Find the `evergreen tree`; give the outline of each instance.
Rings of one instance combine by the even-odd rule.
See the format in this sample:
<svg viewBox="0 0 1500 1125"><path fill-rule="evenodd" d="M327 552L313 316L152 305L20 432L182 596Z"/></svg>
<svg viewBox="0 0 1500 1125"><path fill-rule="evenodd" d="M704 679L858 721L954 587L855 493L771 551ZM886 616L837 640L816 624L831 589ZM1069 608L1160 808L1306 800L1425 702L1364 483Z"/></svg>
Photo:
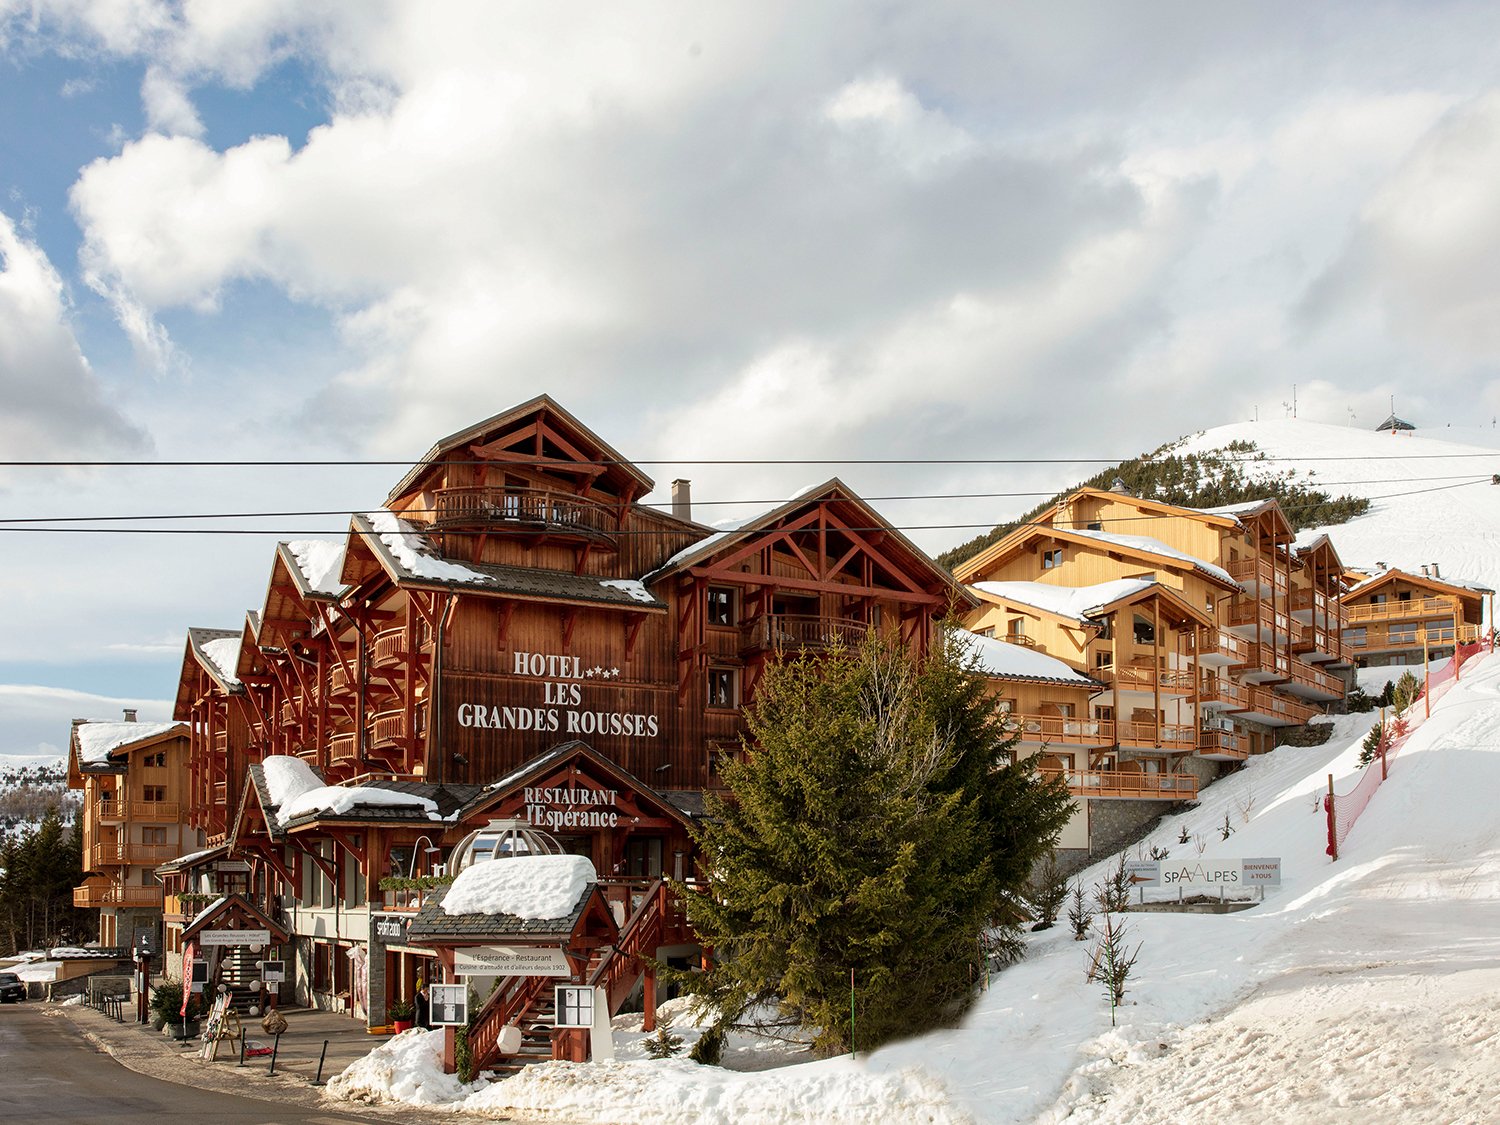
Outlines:
<svg viewBox="0 0 1500 1125"><path fill-rule="evenodd" d="M92 936L96 913L73 907L72 889L82 881L82 841L77 823L69 832L56 805L49 805L36 827L7 836L0 850L0 945L9 953L67 942L76 944Z"/></svg>
<svg viewBox="0 0 1500 1125"><path fill-rule="evenodd" d="M796 657L770 666L747 718L752 739L744 761L724 767L732 799L709 798L709 814L696 836L712 867L712 893L683 896L698 935L724 954L709 972L674 978L718 1010L720 1028L749 1025L776 1033L811 1033L821 1054L871 1049L893 1038L950 1022L967 1006L977 976L985 971L995 928L1015 921L1014 906L1037 859L1049 850L1069 815L1070 798L1061 782L1042 783L1031 764L1008 766L1008 741L982 677L954 628L946 628L924 662L874 636L857 648Z"/></svg>

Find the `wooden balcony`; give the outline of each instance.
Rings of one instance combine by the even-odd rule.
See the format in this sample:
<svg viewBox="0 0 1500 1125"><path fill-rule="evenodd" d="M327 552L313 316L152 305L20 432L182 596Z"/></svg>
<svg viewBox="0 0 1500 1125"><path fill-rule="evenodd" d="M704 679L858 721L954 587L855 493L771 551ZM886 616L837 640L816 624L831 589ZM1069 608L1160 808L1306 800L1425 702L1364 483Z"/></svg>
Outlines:
<svg viewBox="0 0 1500 1125"><path fill-rule="evenodd" d="M1188 636L1188 652L1196 657L1200 664L1221 666L1243 663L1247 642L1236 634L1225 629L1215 628L1201 628Z"/></svg>
<svg viewBox="0 0 1500 1125"><path fill-rule="evenodd" d="M382 712L374 716L371 725L371 734L373 745L377 746L404 745L408 739L406 716L404 709L396 709Z"/></svg>
<svg viewBox="0 0 1500 1125"><path fill-rule="evenodd" d="M1200 706L1206 710L1240 710L1247 706L1249 686L1221 676L1205 677L1200 693Z"/></svg>
<svg viewBox="0 0 1500 1125"><path fill-rule="evenodd" d="M1026 714L1013 714L1005 716L1005 728L1008 734L1016 734L1023 745L1112 746L1117 743L1134 748L1167 748L1180 751L1192 749L1195 745L1191 727L1173 724L1160 725L1147 722L1125 722L1088 718Z"/></svg>
<svg viewBox="0 0 1500 1125"><path fill-rule="evenodd" d="M1216 760L1243 760L1249 756L1250 740L1248 734L1228 730L1212 729L1204 729L1199 732L1198 749L1198 756Z"/></svg>
<svg viewBox="0 0 1500 1125"><path fill-rule="evenodd" d="M126 818L126 802L109 799L99 801L96 806L98 819L103 822L123 822Z"/></svg>
<svg viewBox="0 0 1500 1125"><path fill-rule="evenodd" d="M1245 661L1232 666L1232 670L1242 677L1252 677L1251 682L1269 680L1284 680L1290 677L1289 659L1285 647L1266 643L1248 642L1245 646Z"/></svg>
<svg viewBox="0 0 1500 1125"><path fill-rule="evenodd" d="M1130 665L1123 665L1118 668L1097 669L1094 676L1113 687L1117 681L1121 691L1154 694L1159 690L1162 696L1184 697L1193 695L1193 673L1189 670L1159 670L1155 668Z"/></svg>
<svg viewBox="0 0 1500 1125"><path fill-rule="evenodd" d="M329 739L329 751L330 761L334 764L357 761L359 756L357 742L357 736L354 730L335 734Z"/></svg>
<svg viewBox="0 0 1500 1125"><path fill-rule="evenodd" d="M351 682L351 678L341 663L336 663L331 666L329 685L330 696L343 696L353 693L357 685Z"/></svg>
<svg viewBox="0 0 1500 1125"><path fill-rule="evenodd" d="M228 731L216 731L213 737L213 750L217 753L227 753L229 744L228 735Z"/></svg>
<svg viewBox="0 0 1500 1125"><path fill-rule="evenodd" d="M741 652L773 650L778 651L827 649L837 644L852 647L861 643L869 627L863 622L833 617L784 615L766 615L752 619L742 627Z"/></svg>
<svg viewBox="0 0 1500 1125"><path fill-rule="evenodd" d="M1285 613L1274 610L1269 602L1235 598L1229 605L1227 623L1230 628L1249 632L1258 629L1273 636L1284 637L1288 635L1289 619Z"/></svg>
<svg viewBox="0 0 1500 1125"><path fill-rule="evenodd" d="M1239 712L1252 719L1272 726L1305 724L1314 716L1322 713L1320 709L1302 703L1294 698L1262 688L1257 687L1249 689L1245 705Z"/></svg>
<svg viewBox="0 0 1500 1125"><path fill-rule="evenodd" d="M84 885L73 888L73 905L78 908L95 908L103 906L162 906L164 899L164 889L160 886L124 886L103 881L88 880Z"/></svg>
<svg viewBox="0 0 1500 1125"><path fill-rule="evenodd" d="M493 533L520 532L557 537L586 539L603 546L613 547L619 531L619 506L585 498L569 492L519 487L470 487L441 488L436 494L432 525L435 530L455 528L478 529Z"/></svg>
<svg viewBox="0 0 1500 1125"><path fill-rule="evenodd" d="M89 864L91 868L107 866L140 865L154 866L176 857L179 848L174 844L146 844L115 841L95 844L89 848Z"/></svg>
<svg viewBox="0 0 1500 1125"><path fill-rule="evenodd" d="M227 798L227 784L224 782L215 782L213 785L213 798L216 805L222 807L226 804Z"/></svg>
<svg viewBox="0 0 1500 1125"><path fill-rule="evenodd" d="M1270 598L1273 592L1279 596L1285 594L1288 580L1285 572L1279 569L1268 559L1258 557L1231 561L1227 568L1232 578L1241 583L1254 598Z"/></svg>
<svg viewBox="0 0 1500 1125"><path fill-rule="evenodd" d="M1196 776L1189 774L1151 773L1117 770L1069 770L1044 767L1038 771L1041 777L1047 780L1065 776L1070 793L1080 797L1123 799L1174 800L1191 800L1196 798L1198 782Z"/></svg>
<svg viewBox="0 0 1500 1125"><path fill-rule="evenodd" d="M298 726L300 721L297 713L297 709L292 701L288 700L282 703L279 712L280 724L284 729Z"/></svg>
<svg viewBox="0 0 1500 1125"><path fill-rule="evenodd" d="M105 896L111 885L106 878L95 877L86 880L82 885L73 888L73 904L75 908L96 908L105 904Z"/></svg>
<svg viewBox="0 0 1500 1125"><path fill-rule="evenodd" d="M1295 658L1290 664L1290 679L1284 686L1286 690L1312 698L1326 701L1343 698L1344 693L1344 685L1341 679L1331 676L1312 665Z"/></svg>
<svg viewBox="0 0 1500 1125"><path fill-rule="evenodd" d="M180 806L178 802L154 801L131 801L131 819L155 823L175 823L179 821Z"/></svg>
<svg viewBox="0 0 1500 1125"><path fill-rule="evenodd" d="M1418 599L1395 600L1377 604L1345 603L1345 618L1352 625L1369 622L1430 617L1462 617L1462 612L1455 598L1430 597Z"/></svg>

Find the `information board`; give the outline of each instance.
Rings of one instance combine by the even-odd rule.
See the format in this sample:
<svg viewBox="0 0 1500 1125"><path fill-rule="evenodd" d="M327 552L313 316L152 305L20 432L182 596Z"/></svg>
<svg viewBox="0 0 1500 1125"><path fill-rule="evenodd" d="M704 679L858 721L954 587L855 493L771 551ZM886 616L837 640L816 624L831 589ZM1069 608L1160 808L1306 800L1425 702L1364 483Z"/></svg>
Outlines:
<svg viewBox="0 0 1500 1125"><path fill-rule="evenodd" d="M429 1022L434 1026L465 1026L468 1022L467 985L462 983L456 984L434 984L429 986Z"/></svg>

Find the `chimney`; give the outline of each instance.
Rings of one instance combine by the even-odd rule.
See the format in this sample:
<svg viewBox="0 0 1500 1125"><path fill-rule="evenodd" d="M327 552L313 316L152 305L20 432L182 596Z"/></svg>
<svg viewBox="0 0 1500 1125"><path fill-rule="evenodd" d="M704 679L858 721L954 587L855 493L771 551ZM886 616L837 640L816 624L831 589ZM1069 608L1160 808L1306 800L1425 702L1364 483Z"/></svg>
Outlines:
<svg viewBox="0 0 1500 1125"><path fill-rule="evenodd" d="M123 709L124 717L124 721L129 722L137 722L137 709L129 708Z"/></svg>
<svg viewBox="0 0 1500 1125"><path fill-rule="evenodd" d="M1423 576L1429 576L1429 569L1427 564L1422 564L1421 568Z"/></svg>
<svg viewBox="0 0 1500 1125"><path fill-rule="evenodd" d="M685 479L678 479L671 482L672 513L674 517L684 520L691 520L691 504L690 481Z"/></svg>
<svg viewBox="0 0 1500 1125"><path fill-rule="evenodd" d="M1432 578L1441 579L1439 565L1435 562L1431 564L1432 570Z"/></svg>

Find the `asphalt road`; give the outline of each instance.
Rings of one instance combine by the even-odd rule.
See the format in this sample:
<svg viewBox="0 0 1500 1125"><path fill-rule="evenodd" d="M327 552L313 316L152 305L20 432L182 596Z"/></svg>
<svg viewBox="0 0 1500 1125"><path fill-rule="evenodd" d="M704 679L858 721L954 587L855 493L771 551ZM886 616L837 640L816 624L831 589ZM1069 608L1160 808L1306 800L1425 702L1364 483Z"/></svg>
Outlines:
<svg viewBox="0 0 1500 1125"><path fill-rule="evenodd" d="M197 1125L365 1125L375 1119L390 1125L392 1117L373 1118L202 1090L157 1079L126 1069L83 1037L67 1020L44 1014L39 1003L0 1004L0 1121L10 1125L29 1125L33 1122L84 1123L88 1125L145 1125L152 1122L193 1122Z"/></svg>

